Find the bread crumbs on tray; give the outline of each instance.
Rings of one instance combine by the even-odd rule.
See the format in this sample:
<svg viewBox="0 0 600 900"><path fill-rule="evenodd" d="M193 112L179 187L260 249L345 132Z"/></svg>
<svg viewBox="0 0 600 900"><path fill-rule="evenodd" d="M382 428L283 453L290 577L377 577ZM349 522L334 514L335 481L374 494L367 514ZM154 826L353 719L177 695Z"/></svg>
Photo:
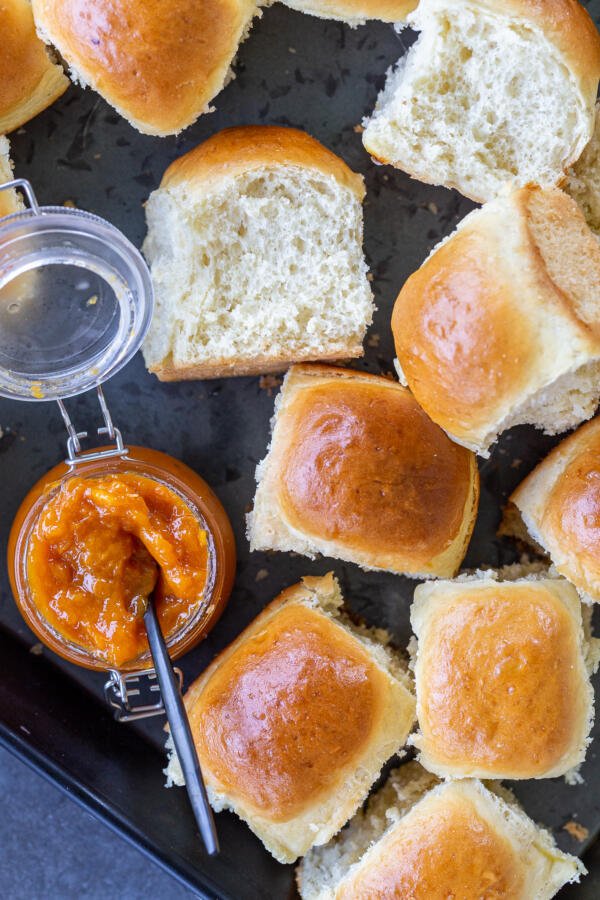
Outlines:
<svg viewBox="0 0 600 900"><path fill-rule="evenodd" d="M365 127L360 124L358 124L353 127L353 131L358 134L362 134L363 133L365 129L363 128Z"/></svg>
<svg viewBox="0 0 600 900"><path fill-rule="evenodd" d="M262 568L256 573L255 580L257 582L259 582L268 578L269 574L268 570L266 568Z"/></svg>
<svg viewBox="0 0 600 900"><path fill-rule="evenodd" d="M584 826L574 820L570 820L562 827L567 833L579 842L585 841L589 835L589 830Z"/></svg>
<svg viewBox="0 0 600 900"><path fill-rule="evenodd" d="M268 392L268 396L272 396L273 392L282 384L282 379L283 378L270 374L260 376L259 381L259 388Z"/></svg>
<svg viewBox="0 0 600 900"><path fill-rule="evenodd" d="M29 648L29 652L33 655L38 656L42 655L43 651L43 647L42 643L38 642Z"/></svg>
<svg viewBox="0 0 600 900"><path fill-rule="evenodd" d="M367 337L367 345L372 348L377 348L380 344L380 333L373 333Z"/></svg>

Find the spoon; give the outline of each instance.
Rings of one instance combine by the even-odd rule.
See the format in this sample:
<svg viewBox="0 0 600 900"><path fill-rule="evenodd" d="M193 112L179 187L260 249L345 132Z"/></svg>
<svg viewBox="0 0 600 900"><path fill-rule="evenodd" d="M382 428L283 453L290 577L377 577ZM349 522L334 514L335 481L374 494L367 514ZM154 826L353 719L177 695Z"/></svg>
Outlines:
<svg viewBox="0 0 600 900"><path fill-rule="evenodd" d="M159 623L155 605L156 578L149 592L143 600L139 600L138 611L143 617L151 653L173 741L184 776L186 789L207 853L212 856L219 852L219 842L213 815L209 804L189 721L181 695L179 682L173 669L164 637Z"/></svg>

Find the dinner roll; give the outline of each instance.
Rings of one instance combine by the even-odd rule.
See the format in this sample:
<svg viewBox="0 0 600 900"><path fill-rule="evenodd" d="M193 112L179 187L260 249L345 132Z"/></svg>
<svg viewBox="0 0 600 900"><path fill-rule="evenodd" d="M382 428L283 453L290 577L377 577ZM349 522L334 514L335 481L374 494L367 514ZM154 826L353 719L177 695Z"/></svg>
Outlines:
<svg viewBox="0 0 600 900"><path fill-rule="evenodd" d="M72 79L93 88L138 130L144 133L163 136L177 133L193 123L201 114L210 110L209 104L231 77L230 67L258 9L253 0L143 0L32 0L35 20L40 35L58 49L69 66Z"/></svg>
<svg viewBox="0 0 600 900"><path fill-rule="evenodd" d="M595 418L559 444L519 486L509 499L518 509L529 534L550 556L557 570L574 584L583 600L600 602L600 418Z"/></svg>
<svg viewBox="0 0 600 900"><path fill-rule="evenodd" d="M258 486L252 511L248 517L248 533L251 549L294 551L312 557L319 553L359 564L366 569L380 569L422 577L454 575L464 557L477 512L479 482L475 456L454 443L424 414L408 390L393 381L353 370L313 365L294 366L285 378L276 406L270 450L257 469Z"/></svg>
<svg viewBox="0 0 600 900"><path fill-rule="evenodd" d="M418 0L282 0L287 7L322 18L344 21L353 26L360 25L371 19L381 20L385 22L396 23L403 21L406 17L417 5Z"/></svg>
<svg viewBox="0 0 600 900"><path fill-rule="evenodd" d="M294 361L362 356L362 340L373 313L372 299L362 247L364 180L316 140L296 129L265 126L231 128L217 134L167 168L159 189L150 196L146 208L149 233L143 248L150 265L156 298L155 316L143 349L148 368L164 381L281 371Z"/></svg>
<svg viewBox="0 0 600 900"><path fill-rule="evenodd" d="M453 187L480 203L493 198L506 181L523 185L530 181L552 186L561 183L566 168L578 158L592 134L596 95L600 73L600 38L588 13L574 0L548 0L534 3L527 0L422 0L407 21L422 34L389 77L362 138L367 151L378 160L395 165L422 181Z"/></svg>
<svg viewBox="0 0 600 900"><path fill-rule="evenodd" d="M49 106L64 93L70 83L61 66L54 61L45 45L36 34L30 0L5 0L0 6L0 33L2 37L2 50L0 54L0 134L10 132L20 127Z"/></svg>
<svg viewBox="0 0 600 900"><path fill-rule="evenodd" d="M485 456L499 434L513 425L531 423L551 434L565 431L593 415L600 396L600 245L587 226L577 204L561 190L529 186L503 195L467 216L451 236L437 246L421 268L408 279L397 299L391 321L401 375L429 416L457 441Z"/></svg>
<svg viewBox="0 0 600 900"><path fill-rule="evenodd" d="M322 844L338 831L363 801L385 762L403 746L414 721L414 700L406 671L398 656L382 643L385 633L353 625L341 610L342 600L338 584L331 573L323 577L308 577L279 595L209 667L187 692L185 701L210 801L215 810L230 808L244 820L279 862L291 862L315 844ZM175 756L166 773L175 784L184 782Z"/></svg>
<svg viewBox="0 0 600 900"><path fill-rule="evenodd" d="M302 900L368 900L379 898L409 898L413 900L500 900L549 900L566 883L577 881L587 871L578 859L560 851L550 834L528 818L508 792L474 780L436 784L436 780L413 761L393 771L384 786L371 798L365 811L359 811L346 828L326 846L312 849L298 867L297 880Z"/></svg>
<svg viewBox="0 0 600 900"><path fill-rule="evenodd" d="M461 579L419 585L415 591L410 621L418 640L415 667L419 732L413 739L423 766L440 776L522 779L556 777L576 768L584 759L593 717L593 694L589 676L597 665L600 642L585 634L580 600L574 588L563 579L534 575L514 580L496 580L512 575L505 570L498 575L492 571Z"/></svg>

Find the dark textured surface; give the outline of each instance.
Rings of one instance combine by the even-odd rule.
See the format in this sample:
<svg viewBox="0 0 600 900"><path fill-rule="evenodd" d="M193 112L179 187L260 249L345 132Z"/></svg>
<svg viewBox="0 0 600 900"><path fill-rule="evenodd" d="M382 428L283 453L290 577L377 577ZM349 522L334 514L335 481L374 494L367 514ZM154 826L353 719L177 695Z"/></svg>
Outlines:
<svg viewBox="0 0 600 900"><path fill-rule="evenodd" d="M4 900L105 900L118 897L122 900L145 900L159 896L174 900L187 900L195 895L109 830L93 816L6 751L0 749L0 803L3 811L1 836L0 881Z"/></svg>
<svg viewBox="0 0 600 900"><path fill-rule="evenodd" d="M159 139L138 135L92 92L72 87L59 103L11 138L17 174L31 179L43 204L70 202L112 220L139 246L144 232L142 204L171 160L227 124L274 123L302 126L365 174L368 190L365 208L365 244L379 309L368 337L365 360L356 364L373 372L391 372L393 355L389 318L393 301L404 280L473 205L453 192L418 184L399 171L372 165L364 152L355 126L371 108L387 67L401 54L412 38L376 22L355 30L307 17L278 6L266 11L240 53L237 79L216 99L217 112L202 119L179 138ZM207 865L200 851L183 791L163 791L160 722L136 729L111 722L100 700L102 677L69 667L45 651L40 658L26 652L33 639L16 611L3 572L0 619L11 637L0 651L7 671L0 684L0 735L28 759L56 777L69 776L74 794L193 883L212 882L214 895L235 898L285 898L292 888L291 869L277 865L241 823L228 814L217 817L225 853ZM372 623L387 626L402 646L409 638L408 609L415 583L407 579L364 572L343 563L273 554L249 554L244 534L244 513L253 498L255 464L265 453L273 399L256 378L162 385L146 373L140 355L105 388L109 405L127 440L165 450L195 468L213 485L233 520L240 557L236 587L225 615L208 640L182 661L187 683L280 590L303 575L335 570L352 607ZM64 431L55 406L0 401L1 536L5 545L10 522L28 486L64 455ZM505 436L489 461L482 462L482 508L465 565L497 565L515 559L514 547L494 537L501 507L509 492L556 441L522 427ZM594 835L600 824L596 744L583 769L586 784L570 789L560 780L524 783L515 787L529 814L553 828L561 846L575 853L583 849L562 828L574 816ZM40 896L68 896L59 887L58 872L92 885L95 858L72 858L67 846L47 851L47 880ZM68 403L78 427L93 427L96 418L95 399L89 395ZM37 845L43 866L44 828L35 833L34 818L21 818L22 847ZM600 895L599 875L572 894L588 898ZM137 896L134 875L118 896ZM37 813L42 823L49 810L42 804ZM3 815L2 828L15 829ZM101 865L110 866L109 850Z"/></svg>

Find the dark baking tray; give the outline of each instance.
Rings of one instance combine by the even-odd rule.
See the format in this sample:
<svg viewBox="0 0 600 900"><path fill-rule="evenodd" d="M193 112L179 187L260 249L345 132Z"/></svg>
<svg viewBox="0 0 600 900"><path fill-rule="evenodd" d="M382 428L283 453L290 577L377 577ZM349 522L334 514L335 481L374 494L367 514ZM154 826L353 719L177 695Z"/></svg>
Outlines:
<svg viewBox="0 0 600 900"><path fill-rule="evenodd" d="M249 123L275 123L305 128L365 175L368 189L365 211L366 251L373 275L378 309L363 359L355 365L375 373L391 373L394 354L389 327L390 309L401 285L439 239L450 232L473 205L456 193L416 183L397 170L372 165L362 148L358 123L372 107L386 71L415 37L377 22L357 29L295 13L279 5L265 11L239 55L236 78L216 100L217 109L178 138L160 139L139 135L92 92L73 88L51 109L11 137L17 174L31 179L42 204L72 203L112 220L139 246L144 236L143 203L170 161L224 126ZM162 723L156 719L138 727L115 724L102 701L102 676L71 667L44 649L41 654L29 652L35 641L14 607L3 566L0 608L0 740L202 896L246 900L293 897L293 869L278 865L236 816L221 813L217 820L223 851L218 859L205 858L182 790L163 789ZM280 554L249 554L244 534L244 515L253 497L255 464L265 453L273 404L272 379L251 378L165 385L146 373L140 355L105 387L110 408L127 441L166 451L199 471L214 487L234 522L239 554L236 588L224 616L206 642L182 660L186 684L283 588L309 573L337 572L352 608L371 622L388 628L402 646L409 638L408 610L415 583L408 579L363 572L353 565ZM64 455L65 433L55 404L0 401L0 502L3 551L12 517L29 486ZM591 873L581 886L565 890L561 896L600 897L600 854L594 841L600 830L599 765L596 740L583 767L584 785L568 788L561 779L515 784L515 791L532 817L551 827L561 848L586 855ZM505 435L489 460L481 463L482 489L481 511L465 565L499 565L517 559L515 547L495 535L502 505L510 491L555 442L530 428L518 428ZM93 394L68 402L77 426L93 428L98 418ZM563 827L573 818L589 830L589 838L578 843ZM600 20L600 3L589 4L596 21Z"/></svg>

